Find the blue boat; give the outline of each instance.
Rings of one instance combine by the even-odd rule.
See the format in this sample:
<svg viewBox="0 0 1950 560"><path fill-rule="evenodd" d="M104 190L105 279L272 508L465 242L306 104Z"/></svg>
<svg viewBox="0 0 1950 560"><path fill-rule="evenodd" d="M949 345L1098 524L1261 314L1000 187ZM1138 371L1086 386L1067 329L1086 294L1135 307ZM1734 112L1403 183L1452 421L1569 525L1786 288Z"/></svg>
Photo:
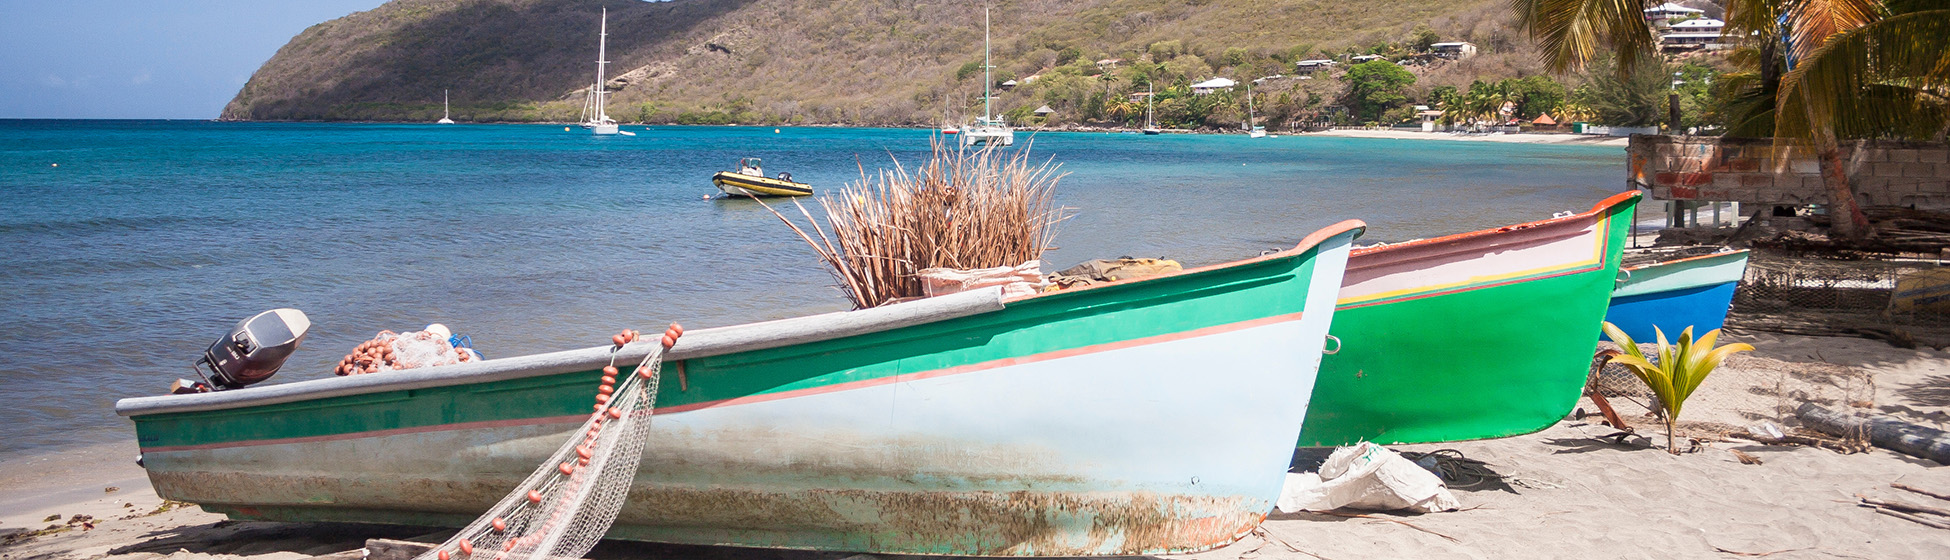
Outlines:
<svg viewBox="0 0 1950 560"><path fill-rule="evenodd" d="M1614 290L1605 320L1616 325L1636 341L1655 341L1655 326L1671 339L1688 326L1693 327L1696 335L1722 327L1737 286L1744 275L1749 255L1748 251L1740 250L1697 256L1627 268L1621 273L1622 281Z"/></svg>

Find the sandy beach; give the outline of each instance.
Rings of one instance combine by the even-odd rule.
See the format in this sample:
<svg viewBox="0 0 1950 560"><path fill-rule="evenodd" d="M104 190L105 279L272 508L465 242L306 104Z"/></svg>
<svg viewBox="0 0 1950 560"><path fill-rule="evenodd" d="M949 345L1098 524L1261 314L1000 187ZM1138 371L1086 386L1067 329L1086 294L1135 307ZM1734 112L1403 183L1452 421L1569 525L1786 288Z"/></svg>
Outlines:
<svg viewBox="0 0 1950 560"><path fill-rule="evenodd" d="M1201 559L1410 557L1415 558L1737 558L1950 558L1950 532L1856 506L1857 495L1950 507L1949 503L1890 487L1892 481L1950 494L1950 470L1928 461L1880 449L1847 455L1823 449L1775 446L1710 437L1716 425L1731 428L1777 418L1792 426L1792 414L1772 413L1784 396L1841 407L1852 403L1939 429L1950 421L1950 353L1899 349L1878 341L1753 333L1732 336L1760 348L1732 361L1689 402L1681 433L1705 439L1695 452L1674 456L1646 443L1665 440L1650 420L1625 411L1641 435L1621 445L1599 438L1615 432L1592 417L1568 419L1539 433L1505 439L1392 447L1400 452L1451 449L1486 463L1498 478L1456 490L1463 511L1417 515L1353 512L1273 514L1260 530L1229 547L1180 557ZM0 533L12 534L0 546L0 558L149 560L154 558L288 560L358 549L367 538L438 540L447 534L434 528L226 521L222 516L158 499L133 461L135 445L128 442L67 450L0 463ZM605 542L590 558L844 558L845 554ZM1759 465L1741 464L1733 449L1763 460Z"/></svg>
<svg viewBox="0 0 1950 560"><path fill-rule="evenodd" d="M1547 144L1588 145L1626 147L1629 142L1629 138L1575 134L1462 134L1443 132L1430 133L1411 131L1385 130L1329 130L1299 134L1306 136L1317 136L1362 138L1436 140Z"/></svg>

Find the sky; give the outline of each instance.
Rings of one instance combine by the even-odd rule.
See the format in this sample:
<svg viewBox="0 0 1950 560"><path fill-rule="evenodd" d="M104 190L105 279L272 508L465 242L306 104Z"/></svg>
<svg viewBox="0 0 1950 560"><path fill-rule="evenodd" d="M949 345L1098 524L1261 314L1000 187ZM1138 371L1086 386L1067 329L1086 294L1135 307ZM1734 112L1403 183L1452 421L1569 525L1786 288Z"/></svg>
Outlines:
<svg viewBox="0 0 1950 560"><path fill-rule="evenodd" d="M255 70L291 38L309 26L384 4L379 0L0 0L0 118L125 119L214 119Z"/></svg>

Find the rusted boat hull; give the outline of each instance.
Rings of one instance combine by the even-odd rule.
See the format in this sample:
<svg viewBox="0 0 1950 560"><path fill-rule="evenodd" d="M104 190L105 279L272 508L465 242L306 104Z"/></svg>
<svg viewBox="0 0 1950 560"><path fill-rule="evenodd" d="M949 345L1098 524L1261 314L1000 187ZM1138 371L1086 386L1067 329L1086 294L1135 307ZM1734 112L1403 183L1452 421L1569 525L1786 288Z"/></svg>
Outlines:
<svg viewBox="0 0 1950 560"><path fill-rule="evenodd" d="M1321 231L1291 252L1166 276L1007 300L990 290L868 310L690 332L668 357L652 433L628 500L610 537L664 542L887 553L1044 556L1156 554L1203 550L1231 543L1257 525L1276 499L1306 407L1288 396L1310 392L1356 222ZM159 494L239 518L459 525L483 511L535 468L581 422L607 352L599 348L422 370L321 380L219 393L124 400L117 410L135 420L147 468Z"/></svg>

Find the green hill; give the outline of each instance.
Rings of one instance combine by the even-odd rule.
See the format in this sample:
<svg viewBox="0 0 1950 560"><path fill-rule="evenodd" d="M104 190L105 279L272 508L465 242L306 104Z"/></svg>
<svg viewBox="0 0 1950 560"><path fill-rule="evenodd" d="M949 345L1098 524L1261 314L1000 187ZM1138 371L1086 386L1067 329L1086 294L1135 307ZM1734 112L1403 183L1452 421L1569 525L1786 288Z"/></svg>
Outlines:
<svg viewBox="0 0 1950 560"><path fill-rule="evenodd" d="M599 11L609 9L612 116L630 122L927 125L962 119L981 110L982 3L909 0L675 0L395 0L378 8L312 26L294 38L256 72L223 112L223 119L430 121L439 118L441 91L451 90L456 121L575 121L593 75ZM1486 53L1472 60L1420 68L1422 91L1431 85L1537 72L1526 40L1519 40L1501 0L1371 0L1359 2L1316 0L1002 0L994 3L995 81L1037 79L998 96L999 109L1021 116L1046 103L1058 111L1053 122L1130 121L1132 108L1122 95L1152 81L1161 91L1214 76L1245 78L1292 72L1291 61L1352 52L1401 52L1424 27L1441 40L1472 40ZM1288 80L1265 88L1262 111L1284 118L1332 99L1335 80ZM1173 123L1232 118L1226 108L1197 113L1195 106ZM1104 59L1124 59L1105 73L1095 62Z"/></svg>

